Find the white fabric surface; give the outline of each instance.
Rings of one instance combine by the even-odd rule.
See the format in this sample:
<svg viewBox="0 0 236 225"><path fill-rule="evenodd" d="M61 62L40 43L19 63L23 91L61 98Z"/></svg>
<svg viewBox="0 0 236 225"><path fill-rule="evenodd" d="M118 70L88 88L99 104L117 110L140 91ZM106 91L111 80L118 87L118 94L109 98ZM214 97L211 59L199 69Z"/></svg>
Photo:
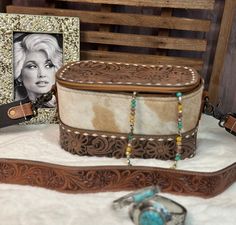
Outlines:
<svg viewBox="0 0 236 225"><path fill-rule="evenodd" d="M119 212L114 212L111 208L111 202L115 199L127 193L128 192L111 192L91 194L67 194L41 188L26 186L4 184L0 184L0 225L91 225L118 225L122 224L131 225L132 223L128 217L127 208ZM5 128L0 130L0 158L17 158L42 161L67 165L87 166L90 165L103 165L108 164L121 165L126 162L122 159L118 160L114 159L91 157L79 157L66 152L60 148L59 144L58 125L38 125L22 126L24 125ZM235 150L236 138L217 126L217 120L207 116L203 116L200 123L199 130L197 155L193 158L179 162L179 169L203 171L214 171L236 162L236 152ZM179 196L167 194L163 195L181 203L187 208L188 212L186 225L236 225L236 183L235 183L221 194L213 198L205 199L194 197ZM172 163L153 159L147 160L135 159L132 164L139 165L169 167Z"/></svg>

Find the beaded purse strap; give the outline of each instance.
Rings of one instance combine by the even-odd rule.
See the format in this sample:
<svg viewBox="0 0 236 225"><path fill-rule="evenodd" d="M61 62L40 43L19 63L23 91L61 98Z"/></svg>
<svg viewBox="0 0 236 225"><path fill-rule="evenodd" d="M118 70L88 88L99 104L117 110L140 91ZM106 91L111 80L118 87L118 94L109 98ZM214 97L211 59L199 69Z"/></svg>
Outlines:
<svg viewBox="0 0 236 225"><path fill-rule="evenodd" d="M206 114L210 115L219 120L219 126L225 128L225 130L231 134L236 136L236 113L230 113L224 114L219 111L218 106L215 106L210 103L207 95L204 99L203 108L203 112ZM175 169L177 168L177 163L182 157L181 158L182 146L182 139L183 119L182 121L183 111L182 98L183 94L181 92L177 92L176 94L177 102L177 125L176 146L176 150L175 159L173 164L170 168ZM135 138L134 137L135 114L137 102L137 92L133 92L133 93L130 106L130 131L128 134L128 142L125 153L126 155L128 165L131 166L131 155L133 150L132 143Z"/></svg>
<svg viewBox="0 0 236 225"><path fill-rule="evenodd" d="M182 119L183 115L183 111L182 98L183 94L181 92L177 92L176 94L177 102L177 126L176 145L176 151L174 163L171 167L172 169L176 169L177 167L177 163L180 159L181 161L182 143L182 137L183 121ZM133 150L132 143L135 138L134 135L135 116L136 112L137 100L137 92L133 92L133 93L130 104L130 115L129 119L130 125L130 130L128 134L128 141L125 153L127 161L128 166L132 166L131 161L131 155Z"/></svg>
<svg viewBox="0 0 236 225"><path fill-rule="evenodd" d="M182 117L183 119L183 111L182 98L182 94L181 92L177 92L176 95L178 101L177 106L177 117L178 115L177 124L177 128L176 145L176 150L175 161L172 167L171 168L175 169L177 166L177 162L181 159L182 145L182 136L183 122Z"/></svg>
<svg viewBox="0 0 236 225"><path fill-rule="evenodd" d="M130 166L132 165L130 159L131 154L133 149L132 147L132 143L134 139L134 131L135 117L136 107L137 101L136 103L137 92L133 92L133 95L131 100L130 109L130 132L128 134L128 143L126 148L126 152L125 152L127 160L128 165Z"/></svg>

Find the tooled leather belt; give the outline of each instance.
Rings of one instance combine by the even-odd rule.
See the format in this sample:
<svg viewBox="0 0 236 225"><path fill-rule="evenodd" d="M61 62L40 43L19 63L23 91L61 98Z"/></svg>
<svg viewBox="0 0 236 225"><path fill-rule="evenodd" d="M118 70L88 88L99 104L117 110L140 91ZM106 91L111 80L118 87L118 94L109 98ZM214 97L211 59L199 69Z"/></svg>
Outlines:
<svg viewBox="0 0 236 225"><path fill-rule="evenodd" d="M218 195L236 181L236 163L233 164L221 170L213 172L198 172L181 170L167 169L157 167L137 166L94 166L78 167L66 166L48 163L16 159L0 159L0 182L2 183L28 185L37 186L68 193L87 193L107 191L116 191L133 190L152 185L157 185L161 188L162 192L166 192L175 194L197 196L205 198L209 198Z"/></svg>

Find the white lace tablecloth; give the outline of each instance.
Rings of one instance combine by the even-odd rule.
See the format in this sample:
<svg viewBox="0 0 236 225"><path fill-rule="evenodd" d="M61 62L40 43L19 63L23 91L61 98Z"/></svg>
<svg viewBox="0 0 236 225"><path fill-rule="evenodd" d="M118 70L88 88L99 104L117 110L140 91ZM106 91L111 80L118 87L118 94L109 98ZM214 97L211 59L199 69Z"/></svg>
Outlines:
<svg viewBox="0 0 236 225"><path fill-rule="evenodd" d="M115 199L129 192L111 192L91 194L67 194L41 188L26 186L4 184L0 184L0 225L96 225L118 225L122 224L131 225L133 224L128 216L128 209L125 209L120 212L114 212L111 208L111 202ZM79 157L66 152L60 148L59 144L58 125L36 125L24 126L22 125L5 128L0 130L0 158L14 158L41 161L67 165L81 166L92 165L124 165L125 161L121 159L118 160L114 159L91 157ZM203 171L214 171L236 162L236 138L218 127L216 120L207 116L203 116L199 126L198 144L197 155L193 158L179 162L179 169ZM186 225L236 225L236 182L225 191L221 194L213 198L208 199L204 199L197 197L191 197L179 196L168 194L162 194L184 205L188 211ZM149 159L149 160L135 159L132 164L139 165L169 167L172 162Z"/></svg>

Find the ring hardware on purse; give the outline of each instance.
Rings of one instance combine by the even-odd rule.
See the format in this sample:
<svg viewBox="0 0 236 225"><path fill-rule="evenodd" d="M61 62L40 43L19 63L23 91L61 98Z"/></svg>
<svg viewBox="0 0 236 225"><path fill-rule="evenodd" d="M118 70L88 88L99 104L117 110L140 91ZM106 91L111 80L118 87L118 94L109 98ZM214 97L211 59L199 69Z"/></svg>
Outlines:
<svg viewBox="0 0 236 225"><path fill-rule="evenodd" d="M150 186L152 187L147 187L138 191L130 193L118 199L113 201L112 206L115 210L123 208L125 206L131 205L129 210L129 214L131 219L135 225L166 225L164 224L173 225L182 225L184 224L187 212L186 208L178 203L168 198L159 195L159 188L156 186Z"/></svg>
<svg viewBox="0 0 236 225"><path fill-rule="evenodd" d="M55 86L53 86L50 92L43 94L39 97L33 102L28 99L30 98L27 98L9 103L1 105L0 106L0 111L1 115L0 120L0 128L18 124L29 121L34 117L38 116L38 108L40 108L46 103L51 100L56 93Z"/></svg>
<svg viewBox="0 0 236 225"><path fill-rule="evenodd" d="M225 128L225 130L233 135L236 135L236 113L223 113L219 110L219 106L217 105L215 106L209 102L209 98L206 93L206 95L204 98L204 103L203 112L208 115L210 115L220 121L218 123L220 127Z"/></svg>

